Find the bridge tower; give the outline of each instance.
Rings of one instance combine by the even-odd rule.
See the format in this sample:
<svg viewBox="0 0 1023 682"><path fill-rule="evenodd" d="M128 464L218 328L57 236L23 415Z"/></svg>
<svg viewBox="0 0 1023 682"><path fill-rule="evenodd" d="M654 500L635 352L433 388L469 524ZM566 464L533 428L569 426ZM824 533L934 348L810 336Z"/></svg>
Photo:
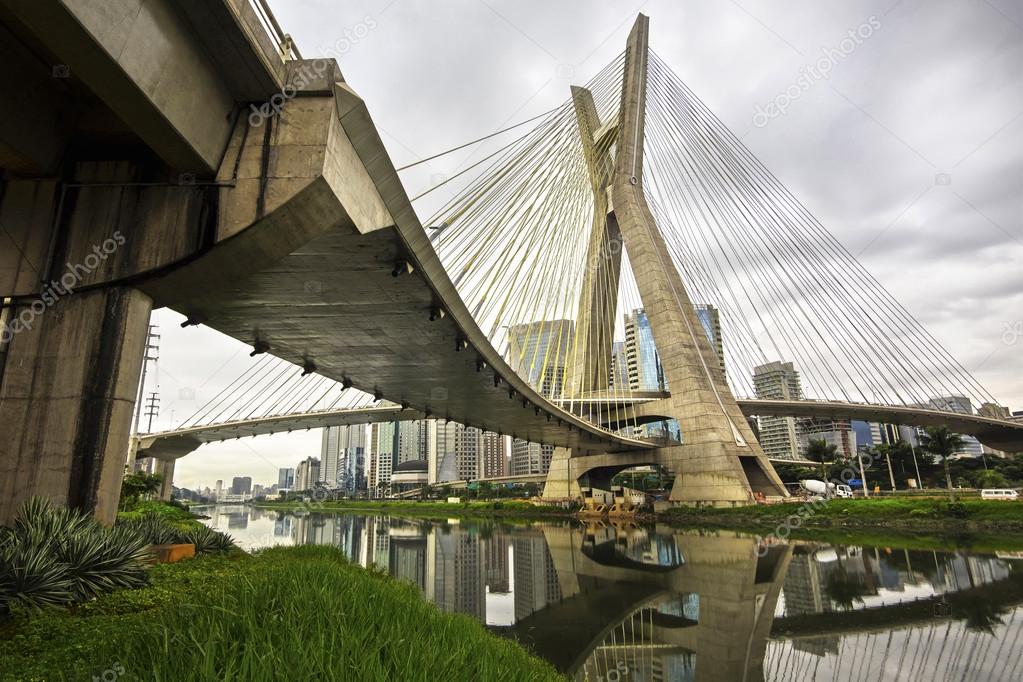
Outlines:
<svg viewBox="0 0 1023 682"><path fill-rule="evenodd" d="M623 243L626 248L671 395L644 406L644 413L678 421L683 441L641 453L574 456L565 448L556 450L548 479L547 497L564 497L576 494L578 479L586 475L591 486L608 489L611 476L627 467L657 463L676 473L670 500L685 504L735 505L753 503L755 494L786 496L784 486L766 457L728 387L715 351L706 336L643 192L643 156L648 55L649 18L640 14L629 35L625 57L621 102L616 124L599 122L589 91L573 87L573 98L594 196L595 220L589 247L587 272L577 319L581 346L570 384L577 395L582 387L607 387L615 298L601 288L618 287ZM617 155L611 160L609 138L616 139Z"/></svg>

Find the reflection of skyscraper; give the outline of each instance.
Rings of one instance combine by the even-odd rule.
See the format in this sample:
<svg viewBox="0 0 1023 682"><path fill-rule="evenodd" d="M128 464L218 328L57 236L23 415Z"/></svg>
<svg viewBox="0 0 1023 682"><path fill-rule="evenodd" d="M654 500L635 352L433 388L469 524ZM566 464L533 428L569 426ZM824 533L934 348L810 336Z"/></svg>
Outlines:
<svg viewBox="0 0 1023 682"><path fill-rule="evenodd" d="M793 363L775 361L755 368L753 379L756 398L775 400L803 400L799 373L795 369ZM759 441L766 455L772 458L798 459L801 454L801 447L796 420L791 417L769 417L758 417L759 427Z"/></svg>
<svg viewBox="0 0 1023 682"><path fill-rule="evenodd" d="M432 599L442 611L469 614L481 622L485 622L486 614L484 566L480 554L480 536L455 529L447 533L439 531L429 535L434 545L433 557L434 563Z"/></svg>
<svg viewBox="0 0 1023 682"><path fill-rule="evenodd" d="M278 513L274 521L274 529L273 533L275 537L291 537L293 530L293 524L295 517L289 513Z"/></svg>
<svg viewBox="0 0 1023 682"><path fill-rule="evenodd" d="M426 573L427 539L418 528L414 527L391 529L389 567L389 571L395 578L415 584L420 590L425 592L426 586Z"/></svg>
<svg viewBox="0 0 1023 682"><path fill-rule="evenodd" d="M823 613L826 609L827 600L823 593L821 576L816 562L811 554L800 551L792 556L784 581L784 594L785 616L793 616Z"/></svg>
<svg viewBox="0 0 1023 682"><path fill-rule="evenodd" d="M491 537L483 541L485 548L485 571L486 583L491 593L510 593L510 580L508 556L509 540L505 534Z"/></svg>
<svg viewBox="0 0 1023 682"><path fill-rule="evenodd" d="M543 535L517 537L513 538L513 559L515 582L514 596L516 621L521 620L555 602L560 600L561 592L557 574L545 539Z"/></svg>

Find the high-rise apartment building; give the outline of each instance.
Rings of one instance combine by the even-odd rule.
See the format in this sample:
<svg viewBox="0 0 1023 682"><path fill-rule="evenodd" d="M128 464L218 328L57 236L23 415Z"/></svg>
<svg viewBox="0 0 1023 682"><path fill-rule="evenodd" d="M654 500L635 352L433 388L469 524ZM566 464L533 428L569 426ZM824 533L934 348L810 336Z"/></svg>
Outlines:
<svg viewBox="0 0 1023 682"><path fill-rule="evenodd" d="M366 425L343 425L323 429L321 450L322 478L327 488L340 490L350 494L367 489L365 463L366 455Z"/></svg>
<svg viewBox="0 0 1023 682"><path fill-rule="evenodd" d="M251 477L234 477L232 481L231 490L231 494L236 495L246 495L251 494L252 486L252 481Z"/></svg>
<svg viewBox="0 0 1023 682"><path fill-rule="evenodd" d="M493 432L483 432L482 437L482 466L484 478L490 478L506 476L508 460L507 451L507 437Z"/></svg>
<svg viewBox="0 0 1023 682"><path fill-rule="evenodd" d="M510 475L546 474L549 468L555 446L528 442L521 439L513 439L511 448Z"/></svg>
<svg viewBox="0 0 1023 682"><path fill-rule="evenodd" d="M278 489L286 489L290 490L294 487L295 479L295 468L280 468L278 478Z"/></svg>
<svg viewBox="0 0 1023 682"><path fill-rule="evenodd" d="M974 411L971 400L964 396L943 396L930 399L928 407L940 410L972 415ZM975 457L981 457L984 453L984 447L976 437L963 434L959 434L964 444L959 454Z"/></svg>
<svg viewBox="0 0 1023 682"><path fill-rule="evenodd" d="M823 419L808 418L797 420L797 431L799 435L801 448L805 451L809 444L809 440L822 440L836 448L836 458L850 460L858 453L858 444L857 435L850 420L846 419L827 420Z"/></svg>
<svg viewBox="0 0 1023 682"><path fill-rule="evenodd" d="M722 376L726 376L725 367L725 359L721 326L720 315L717 308L709 304L695 304L694 309L708 339L718 359L718 365L721 371Z"/></svg>
<svg viewBox="0 0 1023 682"><path fill-rule="evenodd" d="M448 421L438 420L436 424L434 455L436 463L431 469L436 472L434 482L462 480L471 481L484 477L484 435L479 429Z"/></svg>
<svg viewBox="0 0 1023 682"><path fill-rule="evenodd" d="M560 319L559 320L539 321L511 326L508 330L508 349L507 360L510 366L542 395L548 398L562 397L565 387L566 366L572 359L574 335L574 322L570 320Z"/></svg>
<svg viewBox="0 0 1023 682"><path fill-rule="evenodd" d="M377 495L383 495L388 492L393 470L396 464L397 430L398 424L394 422L378 423L372 426L370 446L371 450L372 472L370 483L372 494Z"/></svg>
<svg viewBox="0 0 1023 682"><path fill-rule="evenodd" d="M792 362L775 361L754 368L754 388L757 398L777 400L803 400L800 377ZM759 441L766 455L770 458L798 459L801 455L801 443L796 419L790 417L759 417Z"/></svg>
<svg viewBox="0 0 1023 682"><path fill-rule="evenodd" d="M619 391L628 389L629 383L628 365L625 345L624 341L613 341L612 346L611 371L610 370L609 383L610 387Z"/></svg>
<svg viewBox="0 0 1023 682"><path fill-rule="evenodd" d="M627 387L634 391L662 391L668 389L647 314L644 309L638 308L625 315L624 325L625 331L625 340L624 345L628 380Z"/></svg>
<svg viewBox="0 0 1023 682"><path fill-rule="evenodd" d="M312 489L317 483L321 481L320 470L321 463L319 459L314 457L309 457L300 462L296 470L295 490L304 491Z"/></svg>

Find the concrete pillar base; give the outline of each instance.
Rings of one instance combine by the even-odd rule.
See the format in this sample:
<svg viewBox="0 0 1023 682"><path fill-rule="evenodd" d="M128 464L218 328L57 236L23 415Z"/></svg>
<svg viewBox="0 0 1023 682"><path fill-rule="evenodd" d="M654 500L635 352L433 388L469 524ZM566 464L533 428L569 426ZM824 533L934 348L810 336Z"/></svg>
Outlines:
<svg viewBox="0 0 1023 682"><path fill-rule="evenodd" d="M160 495L160 499L164 501L170 501L172 496L173 486L173 479L176 460L172 459L167 460L161 459L156 459L156 469L155 473L162 476Z"/></svg>
<svg viewBox="0 0 1023 682"><path fill-rule="evenodd" d="M99 521L111 525L115 519L130 435L131 426L152 300L135 289L120 287L68 295L34 315L30 324L11 337L0 385L0 524L11 522L21 504L35 495L93 513Z"/></svg>
<svg viewBox="0 0 1023 682"><path fill-rule="evenodd" d="M581 491L578 481L578 474L575 473L572 465L571 450L567 448L559 447L553 451L542 500L561 501L567 499L581 499Z"/></svg>

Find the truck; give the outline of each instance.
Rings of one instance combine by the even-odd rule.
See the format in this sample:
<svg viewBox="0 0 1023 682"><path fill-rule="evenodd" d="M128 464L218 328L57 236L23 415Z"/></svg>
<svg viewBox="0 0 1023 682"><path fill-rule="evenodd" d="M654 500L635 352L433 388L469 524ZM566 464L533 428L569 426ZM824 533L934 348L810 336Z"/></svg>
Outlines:
<svg viewBox="0 0 1023 682"><path fill-rule="evenodd" d="M818 498L831 499L835 497L846 498L852 498L853 494L850 486L843 484L837 484L814 479L799 480L800 487L810 498Z"/></svg>

